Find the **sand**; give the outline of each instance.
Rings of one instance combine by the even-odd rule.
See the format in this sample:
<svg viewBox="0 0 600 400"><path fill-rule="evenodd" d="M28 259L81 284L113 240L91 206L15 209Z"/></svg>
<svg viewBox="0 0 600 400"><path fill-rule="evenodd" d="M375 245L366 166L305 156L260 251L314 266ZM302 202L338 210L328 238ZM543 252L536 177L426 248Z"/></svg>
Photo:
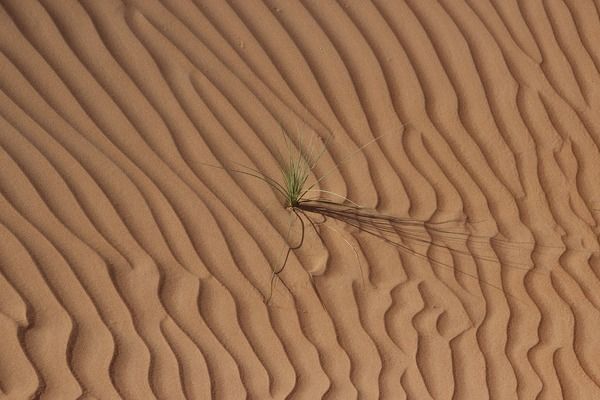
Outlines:
<svg viewBox="0 0 600 400"><path fill-rule="evenodd" d="M456 399L600 399L600 151L600 7L593 0L372 0L325 1L229 0L3 0L0 7L0 399ZM407 249L330 217L315 231L306 219L303 246L291 252L267 305L273 270L280 269L285 251L302 240L300 224L271 185L233 170L250 167L280 182L280 168L288 150L326 143L326 149L309 178L320 189L347 198L378 215L418 221L425 242L412 241Z"/></svg>

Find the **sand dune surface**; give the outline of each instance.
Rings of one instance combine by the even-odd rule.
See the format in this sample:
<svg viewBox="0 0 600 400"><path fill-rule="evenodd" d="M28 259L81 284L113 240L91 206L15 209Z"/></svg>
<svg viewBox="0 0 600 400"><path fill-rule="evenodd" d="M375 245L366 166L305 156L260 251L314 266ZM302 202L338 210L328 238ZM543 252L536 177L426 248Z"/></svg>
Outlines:
<svg viewBox="0 0 600 400"><path fill-rule="evenodd" d="M592 0L331 0L3 0L0 6L0 399L370 399L459 400L500 399L600 399L600 46L600 5ZM305 185L316 185L306 198L336 202L301 213L285 207L277 187L251 174L283 183L280 170L292 156L322 151Z"/></svg>

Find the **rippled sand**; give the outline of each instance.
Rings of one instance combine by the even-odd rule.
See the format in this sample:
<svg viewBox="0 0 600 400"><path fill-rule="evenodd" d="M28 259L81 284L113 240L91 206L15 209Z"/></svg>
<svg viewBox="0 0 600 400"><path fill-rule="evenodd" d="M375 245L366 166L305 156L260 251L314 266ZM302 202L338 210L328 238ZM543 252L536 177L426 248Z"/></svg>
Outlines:
<svg viewBox="0 0 600 400"><path fill-rule="evenodd" d="M3 0L0 7L0 399L436 399L600 399L600 259L598 235L600 205L600 7L593 0L375 0L371 1L179 0ZM280 268L285 250L300 240L300 226L273 188L252 177L206 164L237 168L239 162L277 180L288 142L328 144L309 182L327 174L318 186L385 215L428 222L420 232L428 241L407 243L417 254L331 218L316 233L307 221L303 247L292 252L267 306L272 270ZM429 226L445 226L441 234Z"/></svg>

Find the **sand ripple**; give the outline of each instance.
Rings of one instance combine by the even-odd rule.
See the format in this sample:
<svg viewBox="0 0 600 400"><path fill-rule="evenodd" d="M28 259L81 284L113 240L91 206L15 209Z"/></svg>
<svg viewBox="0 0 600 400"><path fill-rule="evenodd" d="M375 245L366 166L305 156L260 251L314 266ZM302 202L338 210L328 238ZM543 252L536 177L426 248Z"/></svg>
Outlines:
<svg viewBox="0 0 600 400"><path fill-rule="evenodd" d="M600 49L600 8L592 1L408 0L404 1L146 0L4 0L0 6L0 331L0 399L318 399L600 399L600 260L598 237L600 210ZM308 228L303 248L293 252L269 305L265 305L272 269L280 265L286 242L298 241L298 225L288 239L289 217L273 189L247 176L206 166L244 164L278 179L278 159L285 148L281 127L297 136L333 138L315 170L316 177L343 162L320 186L385 214L438 223L450 220L462 239L424 231L433 244L417 245L420 257L335 221L328 221L319 236ZM346 156L380 135L348 162Z"/></svg>

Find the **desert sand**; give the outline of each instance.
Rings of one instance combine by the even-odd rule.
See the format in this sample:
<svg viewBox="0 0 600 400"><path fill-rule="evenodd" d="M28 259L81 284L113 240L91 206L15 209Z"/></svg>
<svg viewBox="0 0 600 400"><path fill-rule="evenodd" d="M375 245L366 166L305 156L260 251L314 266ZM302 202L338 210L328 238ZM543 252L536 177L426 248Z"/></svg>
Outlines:
<svg viewBox="0 0 600 400"><path fill-rule="evenodd" d="M342 399L468 399L600 399L600 43L600 5L592 0L304 0L1 0L0 13L0 399ZM326 145L307 182L317 184L311 198L355 203L377 214L417 222L418 240L395 235L404 247L343 221L312 215L316 229L301 215L306 232L271 184L235 170L256 171L280 183L285 152ZM269 303L272 272L282 267L283 255L303 238L277 277Z"/></svg>

